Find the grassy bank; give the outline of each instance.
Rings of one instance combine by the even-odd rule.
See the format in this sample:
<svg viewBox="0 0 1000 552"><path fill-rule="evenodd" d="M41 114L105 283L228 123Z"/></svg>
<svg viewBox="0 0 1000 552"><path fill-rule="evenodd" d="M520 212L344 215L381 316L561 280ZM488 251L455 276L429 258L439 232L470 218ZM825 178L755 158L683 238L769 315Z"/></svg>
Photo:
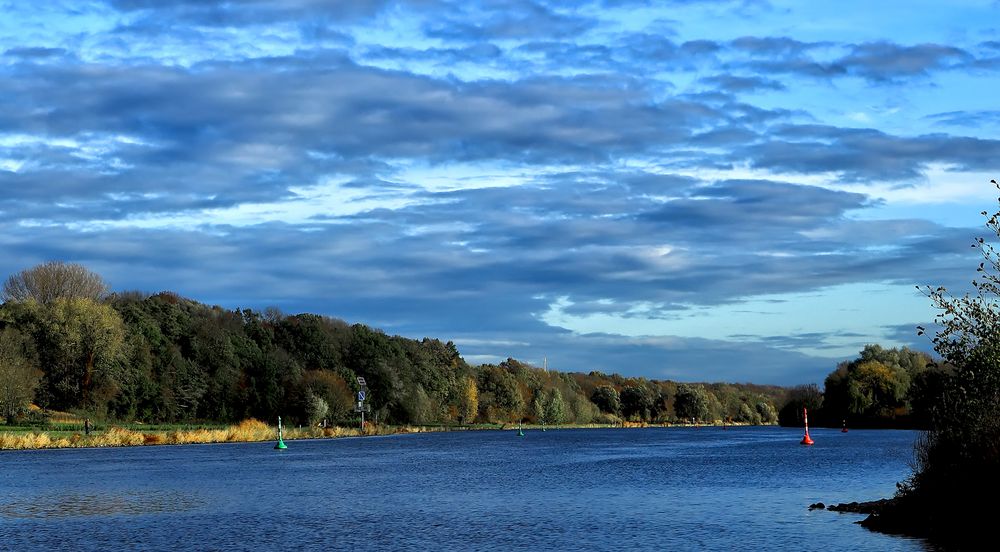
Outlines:
<svg viewBox="0 0 1000 552"><path fill-rule="evenodd" d="M79 426L58 426L44 429L11 427L0 433L0 450L14 450L165 445L271 441L276 439L277 429L255 419L250 419L231 426L156 426L124 427L114 426L93 431L88 436L79 430ZM317 427L283 428L284 440L334 438L449 431L484 430L514 430L518 428L518 424L478 424L465 426L443 425L416 426L368 425L364 432L355 427ZM658 424L627 422L618 425L600 424L571 424L555 426L523 425L525 430L554 429L642 428L649 427L692 427L687 424Z"/></svg>
<svg viewBox="0 0 1000 552"><path fill-rule="evenodd" d="M85 435L81 432L71 432L59 430L49 431L7 431L0 434L0 450L135 446L268 441L276 439L277 429L255 419L250 419L231 426L212 428L176 429L163 429L112 427ZM364 432L357 428L332 427L284 428L283 435L285 440L321 438L355 437L365 435L383 435L441 430L441 429L405 426L368 426Z"/></svg>

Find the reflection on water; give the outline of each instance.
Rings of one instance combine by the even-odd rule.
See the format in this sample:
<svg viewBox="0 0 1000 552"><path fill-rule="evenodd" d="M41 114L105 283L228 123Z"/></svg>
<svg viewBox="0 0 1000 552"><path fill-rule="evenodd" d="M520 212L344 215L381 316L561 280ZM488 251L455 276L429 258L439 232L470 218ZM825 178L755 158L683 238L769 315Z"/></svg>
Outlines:
<svg viewBox="0 0 1000 552"><path fill-rule="evenodd" d="M61 518L81 516L99 516L119 514L131 515L173 513L191 510L202 505L203 501L189 495L176 492L166 492L146 493L130 492L122 494L67 494L36 497L0 505L0 515L13 518Z"/></svg>

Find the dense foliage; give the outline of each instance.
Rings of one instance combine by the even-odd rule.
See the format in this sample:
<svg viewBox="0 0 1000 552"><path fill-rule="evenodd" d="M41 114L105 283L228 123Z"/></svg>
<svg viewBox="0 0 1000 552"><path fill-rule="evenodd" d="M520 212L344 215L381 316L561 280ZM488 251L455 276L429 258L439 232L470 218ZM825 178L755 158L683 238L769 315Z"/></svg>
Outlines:
<svg viewBox="0 0 1000 552"><path fill-rule="evenodd" d="M982 547L982 529L994 520L997 511L995 498L1000 490L1000 382L1000 257L995 246L980 237L974 245L984 256L978 268L979 278L973 282L976 293L959 297L951 296L944 287L925 289L939 313L935 321L940 328L933 339L935 349L945 361L947 367L934 376L933 383L924 394L923 402L929 406L930 429L917 447L917 460L913 477L902 485L893 506L885 511L875 523L884 529L923 533L963 548L976 549ZM984 211L987 229L1000 238L1000 211L990 214Z"/></svg>
<svg viewBox="0 0 1000 552"><path fill-rule="evenodd" d="M813 423L833 426L847 423L854 427L922 427L926 425L930 406L925 398L937 388L941 370L926 353L912 350L905 347L888 349L874 344L865 346L856 359L840 363L825 379L823 393L816 386L804 386L793 389L780 416L782 425L800 425L802 408L807 406Z"/></svg>
<svg viewBox="0 0 1000 552"><path fill-rule="evenodd" d="M0 398L12 418L25 414L30 401L45 409L82 412L92 417L145 422L211 421L232 422L251 417L270 421L280 415L296 424L341 423L353 421L358 375L367 379L372 416L380 421L417 424L535 422L548 424L635 421L734 421L754 424L776 422L775 407L784 401L785 390L779 387L728 384L686 385L592 372L588 374L547 371L510 358L498 364L468 365L452 342L391 336L370 327L311 314L284 315L277 311L230 310L209 306L169 293L150 295L132 292L85 298L76 293L48 297L46 301L10 299L0 306L0 330L4 334L1 376L9 373L10 399ZM697 397L698 407L685 409L688 394Z"/></svg>

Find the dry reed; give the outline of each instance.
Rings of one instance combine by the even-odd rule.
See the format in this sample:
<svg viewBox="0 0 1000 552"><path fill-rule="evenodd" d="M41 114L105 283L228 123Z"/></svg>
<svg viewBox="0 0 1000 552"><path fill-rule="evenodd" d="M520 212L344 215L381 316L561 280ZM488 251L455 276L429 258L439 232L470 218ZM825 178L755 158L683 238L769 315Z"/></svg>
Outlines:
<svg viewBox="0 0 1000 552"><path fill-rule="evenodd" d="M106 431L87 436L77 433L67 437L52 437L44 432L14 433L0 433L0 450L16 450L54 448L110 447L125 446L237 442L254 442L274 440L277 433L275 428L255 419L248 419L227 428L143 432L120 427L112 427ZM334 438L415 433L430 431L439 431L446 428L431 428L416 426L388 426L368 424L363 431L356 427L316 427L284 428L283 437L288 440L316 438Z"/></svg>

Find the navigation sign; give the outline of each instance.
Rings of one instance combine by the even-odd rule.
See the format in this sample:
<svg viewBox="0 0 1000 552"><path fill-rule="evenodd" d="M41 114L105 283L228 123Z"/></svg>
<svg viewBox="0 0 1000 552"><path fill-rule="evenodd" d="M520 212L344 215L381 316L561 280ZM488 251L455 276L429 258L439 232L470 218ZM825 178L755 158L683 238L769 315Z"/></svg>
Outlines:
<svg viewBox="0 0 1000 552"><path fill-rule="evenodd" d="M366 412L370 412L370 405L364 404L367 397L367 385L364 377L358 376L357 381L359 388L357 395L357 403L354 409L354 411L361 414L361 428L363 432L365 426L364 415Z"/></svg>

